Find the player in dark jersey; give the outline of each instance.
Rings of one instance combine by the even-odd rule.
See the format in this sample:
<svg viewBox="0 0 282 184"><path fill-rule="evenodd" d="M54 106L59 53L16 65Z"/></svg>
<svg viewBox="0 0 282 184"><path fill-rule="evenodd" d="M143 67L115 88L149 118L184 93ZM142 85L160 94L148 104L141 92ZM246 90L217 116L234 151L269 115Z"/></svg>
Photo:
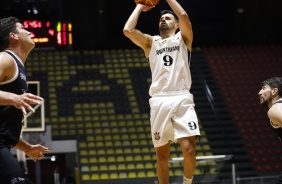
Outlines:
<svg viewBox="0 0 282 184"><path fill-rule="evenodd" d="M22 126L23 115L26 115L28 110L34 112L34 110L31 106L31 104L39 104L44 101L41 97L28 93L28 89L25 72L24 64L31 50L34 48L35 44L31 38L31 34L26 30L18 19L14 17L10 17L6 18L0 19L0 184L24 184L28 183L18 161L10 152L10 148L14 147L22 151L36 162L44 157L43 153L50 153L49 149L40 145L32 145L25 141L20 137Z"/></svg>
<svg viewBox="0 0 282 184"><path fill-rule="evenodd" d="M261 86L262 88L259 92L258 94L260 99L260 104L263 106L268 106L269 109L267 114L270 120L270 123L276 132L281 142L282 140L282 77L273 77L262 82ZM280 176L279 175L279 180L277 184L282 184L282 172Z"/></svg>

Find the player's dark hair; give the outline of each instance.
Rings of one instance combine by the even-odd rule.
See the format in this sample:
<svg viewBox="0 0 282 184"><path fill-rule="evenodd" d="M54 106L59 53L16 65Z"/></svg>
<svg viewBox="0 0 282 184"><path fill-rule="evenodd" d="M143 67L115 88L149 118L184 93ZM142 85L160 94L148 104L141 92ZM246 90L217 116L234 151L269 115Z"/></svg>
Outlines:
<svg viewBox="0 0 282 184"><path fill-rule="evenodd" d="M11 32L15 33L19 33L18 32L16 28L16 23L20 23L20 20L18 18L14 17L9 17L1 19L0 20L0 51L2 51L9 46L9 35Z"/></svg>
<svg viewBox="0 0 282 184"><path fill-rule="evenodd" d="M278 89L278 94L281 98L282 96L282 77L275 77L267 79L261 83L261 86L268 85L269 85L271 89L276 88Z"/></svg>
<svg viewBox="0 0 282 184"><path fill-rule="evenodd" d="M178 18L176 14L172 11L168 10L162 10L160 14L160 16L161 16L168 13L173 15L177 22L178 22Z"/></svg>

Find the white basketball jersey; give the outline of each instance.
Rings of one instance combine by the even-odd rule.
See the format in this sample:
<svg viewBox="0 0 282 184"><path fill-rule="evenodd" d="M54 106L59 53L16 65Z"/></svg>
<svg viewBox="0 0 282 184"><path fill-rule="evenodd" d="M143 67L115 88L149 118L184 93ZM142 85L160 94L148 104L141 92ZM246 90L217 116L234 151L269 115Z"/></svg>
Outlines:
<svg viewBox="0 0 282 184"><path fill-rule="evenodd" d="M191 75L189 66L190 62L191 54L187 48L179 31L177 34L173 36L163 40L160 36L153 36L153 40L151 50L149 56L149 61L152 77L152 81L149 92L150 96L157 95L161 95L178 94L186 92L190 90L191 84Z"/></svg>

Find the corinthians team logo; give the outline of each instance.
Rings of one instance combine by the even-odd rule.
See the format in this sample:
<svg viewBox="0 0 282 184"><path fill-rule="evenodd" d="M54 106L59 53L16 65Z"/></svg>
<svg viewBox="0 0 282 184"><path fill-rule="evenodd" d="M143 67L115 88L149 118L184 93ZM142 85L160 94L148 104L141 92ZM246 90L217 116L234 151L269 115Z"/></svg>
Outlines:
<svg viewBox="0 0 282 184"><path fill-rule="evenodd" d="M154 135L154 139L156 140L160 140L160 132L155 132Z"/></svg>

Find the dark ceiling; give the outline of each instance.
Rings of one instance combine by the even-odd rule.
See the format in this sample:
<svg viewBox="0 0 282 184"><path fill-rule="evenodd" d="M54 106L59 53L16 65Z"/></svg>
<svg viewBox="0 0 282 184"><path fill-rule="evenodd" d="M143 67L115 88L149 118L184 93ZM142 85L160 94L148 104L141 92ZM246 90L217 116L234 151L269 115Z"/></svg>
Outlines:
<svg viewBox="0 0 282 184"><path fill-rule="evenodd" d="M245 44L271 44L282 43L281 29L282 15L282 0L182 0L178 0L182 5L189 15L193 26L194 38L194 46L224 45ZM12 16L16 16L22 20L35 18L40 19L67 20L73 22L74 48L79 49L128 48L135 47L122 33L123 26L135 6L134 0L38 0L0 0L0 17ZM142 32L150 34L158 34L158 26L159 12L163 9L169 9L165 0L160 0L159 4L153 9L148 12L142 14L137 26ZM33 14L32 7L36 7L38 14ZM31 10L29 14L27 10Z"/></svg>

